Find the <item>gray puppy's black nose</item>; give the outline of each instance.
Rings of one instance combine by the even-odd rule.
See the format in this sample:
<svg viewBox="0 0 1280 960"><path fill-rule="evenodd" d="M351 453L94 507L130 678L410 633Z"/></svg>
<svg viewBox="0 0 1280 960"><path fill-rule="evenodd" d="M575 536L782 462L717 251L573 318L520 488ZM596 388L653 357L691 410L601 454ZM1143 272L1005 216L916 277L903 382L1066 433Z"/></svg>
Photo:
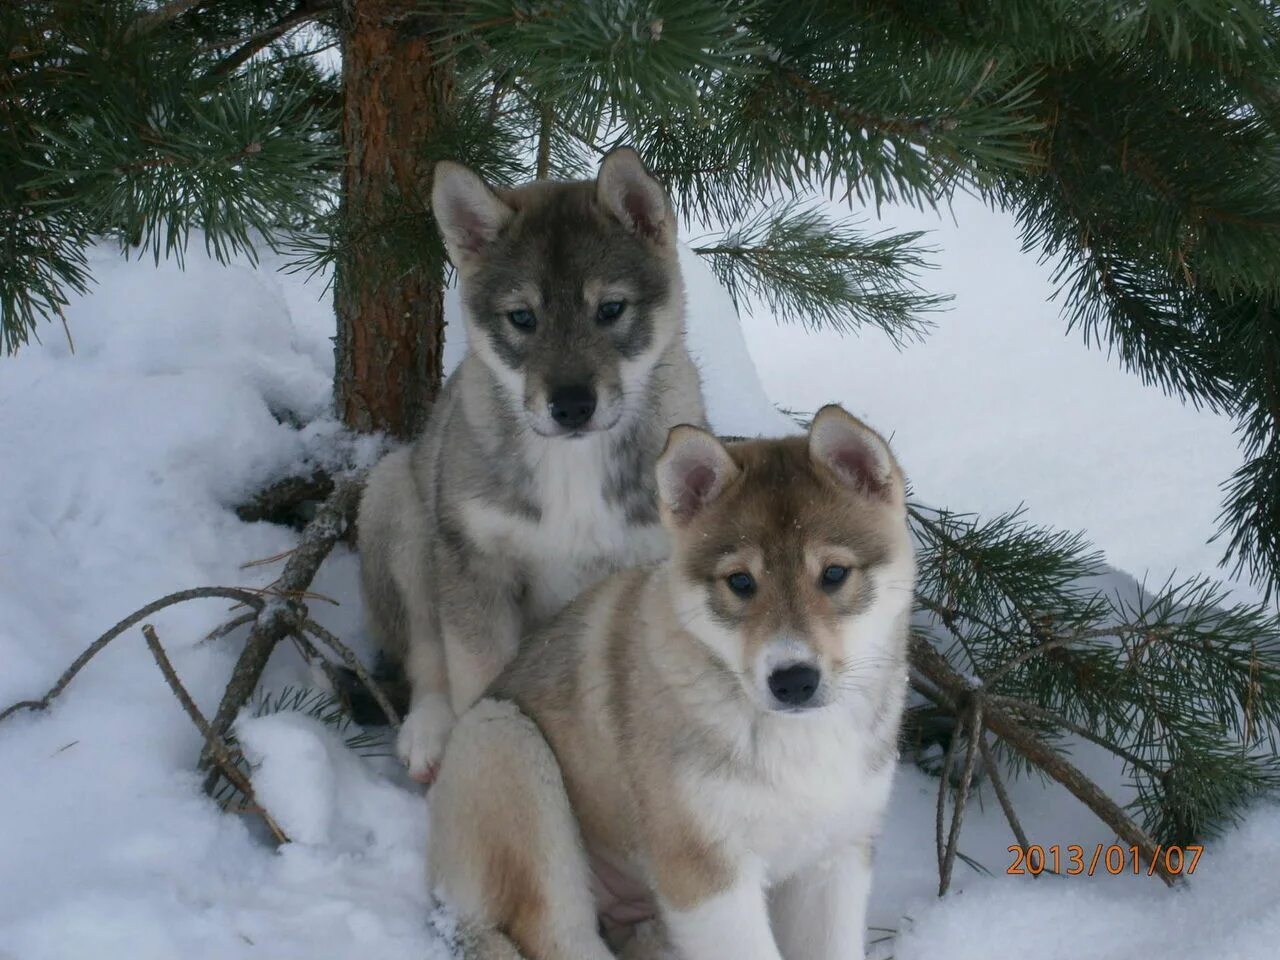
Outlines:
<svg viewBox="0 0 1280 960"><path fill-rule="evenodd" d="M812 700L818 689L821 677L819 670L811 666L803 664L798 664L773 671L769 676L767 681L770 691L779 702L791 706L801 706Z"/></svg>
<svg viewBox="0 0 1280 960"><path fill-rule="evenodd" d="M579 428L588 422L595 411L597 400L594 390L589 385L575 384L555 388L550 394L548 403L551 415L558 425L567 429Z"/></svg>

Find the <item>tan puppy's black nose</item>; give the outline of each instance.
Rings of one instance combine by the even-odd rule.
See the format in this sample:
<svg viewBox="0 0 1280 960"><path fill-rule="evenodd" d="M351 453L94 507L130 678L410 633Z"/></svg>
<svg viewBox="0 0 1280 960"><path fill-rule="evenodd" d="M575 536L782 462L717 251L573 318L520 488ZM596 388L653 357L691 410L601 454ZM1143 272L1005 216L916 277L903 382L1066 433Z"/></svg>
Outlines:
<svg viewBox="0 0 1280 960"><path fill-rule="evenodd" d="M550 394L548 405L553 418L559 426L565 429L576 429L587 423L596 409L597 399L594 391L589 385L573 384L555 388Z"/></svg>
<svg viewBox="0 0 1280 960"><path fill-rule="evenodd" d="M775 698L781 703L788 706L803 706L813 699L819 687L821 675L818 669L806 664L797 664L775 670L768 677L768 687Z"/></svg>

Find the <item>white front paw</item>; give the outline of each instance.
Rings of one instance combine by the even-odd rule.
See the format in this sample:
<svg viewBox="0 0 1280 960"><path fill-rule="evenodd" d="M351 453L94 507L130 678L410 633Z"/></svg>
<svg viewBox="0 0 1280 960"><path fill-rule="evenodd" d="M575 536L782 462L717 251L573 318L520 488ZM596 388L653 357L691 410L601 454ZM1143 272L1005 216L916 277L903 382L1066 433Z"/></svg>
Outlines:
<svg viewBox="0 0 1280 960"><path fill-rule="evenodd" d="M430 784L435 778L448 735L455 721L455 716L446 695L430 694L415 700L400 729L397 740L397 756L407 765L411 778Z"/></svg>

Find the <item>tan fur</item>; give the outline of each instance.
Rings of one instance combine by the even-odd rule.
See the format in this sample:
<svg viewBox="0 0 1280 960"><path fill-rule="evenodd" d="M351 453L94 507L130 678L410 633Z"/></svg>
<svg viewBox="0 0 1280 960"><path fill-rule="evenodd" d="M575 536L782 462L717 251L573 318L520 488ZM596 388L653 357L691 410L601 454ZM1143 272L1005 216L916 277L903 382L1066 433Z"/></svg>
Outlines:
<svg viewBox="0 0 1280 960"><path fill-rule="evenodd" d="M739 960L777 959L766 906L768 888L796 889L795 904L838 902L843 897L811 895L808 872L848 894L856 920L824 918L840 929L816 936L808 923L780 922L780 937L820 945L784 956L829 958L859 942L868 878L867 851L874 839L891 775L879 759L893 747L905 691L905 640L914 572L905 520L902 474L878 436L839 409L819 415L854 471L825 463L826 447L802 438L746 442L723 449L698 432L676 431L658 467L673 555L663 566L620 573L583 595L547 629L531 636L479 705L460 719L433 792L429 868L437 893L467 921L486 923L506 933L527 959L610 956L595 927L595 916L629 908L632 888L652 898L672 939L688 960L701 960L719 942ZM768 699L777 651L820 667L823 683L810 708ZM747 600L732 593L724 578L737 570L754 574L757 592ZM836 562L854 565L839 585L823 584L823 570ZM486 862L487 882L475 884L472 862ZM606 863L593 888L591 863ZM881 477L875 456L883 455L890 471ZM833 856L843 858L835 869L818 868ZM743 924L721 924L745 910Z"/></svg>

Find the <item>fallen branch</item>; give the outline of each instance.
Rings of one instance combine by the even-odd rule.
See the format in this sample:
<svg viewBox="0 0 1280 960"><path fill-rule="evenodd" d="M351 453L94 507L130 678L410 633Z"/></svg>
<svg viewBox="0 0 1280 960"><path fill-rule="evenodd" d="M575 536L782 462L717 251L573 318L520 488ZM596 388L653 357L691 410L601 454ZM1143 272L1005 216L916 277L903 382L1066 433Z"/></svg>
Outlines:
<svg viewBox="0 0 1280 960"><path fill-rule="evenodd" d="M257 801L250 781L239 768L222 738L215 733L183 685L159 641L153 626L147 623L142 629L145 640L158 666L175 696L204 738L207 747L222 773L246 798L246 806L259 814L278 843L288 843L289 838L267 810Z"/></svg>
<svg viewBox="0 0 1280 960"><path fill-rule="evenodd" d="M49 691L38 699L18 702L0 711L0 722L22 710L46 710L85 666L114 639L126 630L164 608L197 599L216 597L236 600L261 612L265 604L264 598L249 589L229 587L205 587L181 591L170 594L144 606L116 624L86 648L63 673Z"/></svg>
<svg viewBox="0 0 1280 960"><path fill-rule="evenodd" d="M983 726L1063 786L1087 806L1122 839L1129 845L1136 847L1143 862L1167 884L1173 886L1181 882L1181 877L1170 872L1155 854L1157 843L1092 781L1056 750L989 698L984 705L982 717ZM959 716L966 712L974 696L982 696L982 692L961 676L927 640L919 635L912 635L910 658L912 666L932 684L933 692L944 705ZM970 736L981 736L980 729Z"/></svg>
<svg viewBox="0 0 1280 960"><path fill-rule="evenodd" d="M263 607L250 632L211 724L213 730L220 738L228 732L237 714L251 696L277 643L294 632L300 619L305 619L305 610L297 600L276 600ZM336 479L333 491L304 530L300 541L275 585L276 592L285 595L306 591L323 561L337 541L354 521L363 484L363 474L355 473ZM218 770L212 770L205 781L206 792L212 793L217 784ZM200 760L201 769L209 769L213 762L207 747Z"/></svg>

